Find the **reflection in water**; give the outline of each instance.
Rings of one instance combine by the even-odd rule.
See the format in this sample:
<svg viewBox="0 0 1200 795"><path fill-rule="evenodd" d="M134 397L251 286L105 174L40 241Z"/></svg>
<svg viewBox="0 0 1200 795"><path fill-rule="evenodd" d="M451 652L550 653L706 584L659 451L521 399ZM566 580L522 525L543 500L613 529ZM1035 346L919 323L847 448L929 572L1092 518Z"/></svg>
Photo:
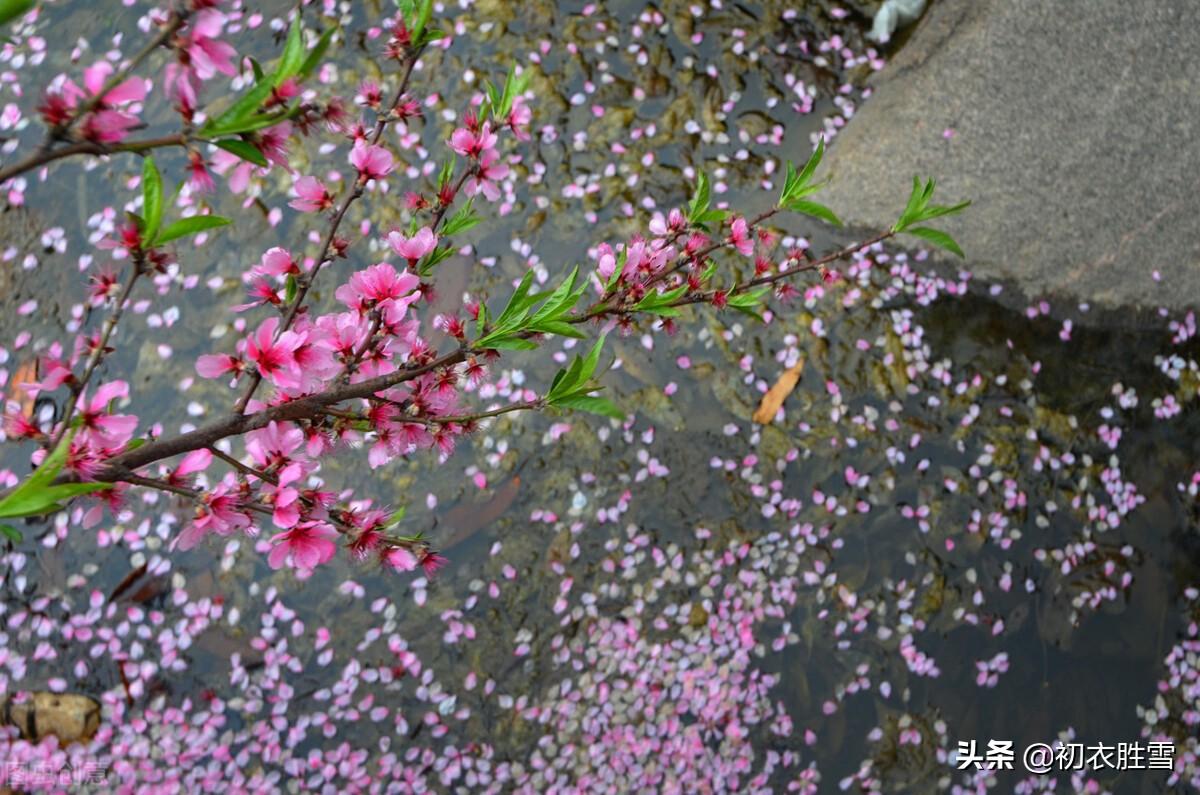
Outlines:
<svg viewBox="0 0 1200 795"><path fill-rule="evenodd" d="M717 791L754 789L931 791L967 781L947 761L960 740L1050 741L1069 731L1084 743L1138 740L1168 653L1188 624L1185 588L1200 580L1195 498L1185 492L1198 452L1194 413L1170 415L1166 395L1186 405L1195 394L1193 339L1174 344L1166 327L1133 333L1018 314L907 257L874 250L835 285L815 287L762 328L701 311L674 338L625 336L612 347L620 362L605 381L637 418L628 428L585 416L503 418L441 464L424 458L373 473L349 452L323 469L327 483L355 482L383 504L410 506L407 524L450 550L453 563L434 581L407 580L339 560L305 582L267 568L249 539L166 556L186 510L160 498L147 515L59 545L28 542L5 557L8 687L42 688L53 677L102 700L118 742L96 745L121 777L188 779L192 788L228 786L233 766L249 789L300 779L313 788L366 776L451 788ZM650 210L680 204L693 168L705 166L732 205L754 212L772 199L758 184L849 115L874 56L858 56L869 3L840 19L818 2L796 13L783 4L479 2L461 18L468 34L430 66L430 73L483 76L536 52L537 138L506 188L506 218L478 229L475 254L448 262L438 280L447 308L467 289L500 298L525 268L554 275L587 258L587 246L642 229ZM304 239L305 227L265 189L218 200L240 223L224 244L183 255L186 276L168 280L119 333L123 353L106 366L148 386L135 400L165 408L168 428L223 410L228 398L214 383L190 383L190 361L229 340L244 265L270 244ZM134 163L118 159L96 168L64 164L53 178L81 188L63 203L48 185L31 187L28 206L3 215L16 266L5 270L5 302L39 301L35 315L2 317L8 370L29 356L16 337L61 338L81 321L76 260L117 212L93 216L98 195L120 207ZM763 390L802 354L808 364L780 422L761 428L748 420ZM547 383L554 366L513 357L497 389ZM344 87L381 68L353 45L339 57ZM126 688L116 659L152 666L149 691ZM1098 775L1117 791L1137 792L1162 775ZM463 108L475 88L467 81L442 86L441 108ZM90 639L71 643L60 628L40 653L39 625L85 627ZM67 3L55 24L82 33L90 15ZM419 132L430 145L450 128L431 110ZM370 220L383 228L402 221L399 201ZM8 446L4 463L22 474L25 454ZM789 231L826 243L820 231L797 222ZM295 144L297 169L320 156ZM1181 739L1188 727L1162 720ZM1171 721L1188 707L1172 700Z"/></svg>

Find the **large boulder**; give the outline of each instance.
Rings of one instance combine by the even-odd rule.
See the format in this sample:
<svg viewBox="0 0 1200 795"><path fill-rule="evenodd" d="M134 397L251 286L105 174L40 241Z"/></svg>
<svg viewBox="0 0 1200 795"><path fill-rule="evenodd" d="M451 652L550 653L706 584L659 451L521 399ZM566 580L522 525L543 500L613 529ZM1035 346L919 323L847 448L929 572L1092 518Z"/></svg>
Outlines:
<svg viewBox="0 0 1200 795"><path fill-rule="evenodd" d="M1076 298L1103 307L1182 307L1200 304L1200 32L1200 4L1192 0L1074 0L941 0L934 2L909 39L883 70L872 78L875 92L833 142L826 169L832 181L823 199L854 227L889 227L903 207L914 175L937 177L937 197L945 203L969 198L976 202L964 216L943 222L967 252L969 268L979 275L1016 281L1028 295Z"/></svg>

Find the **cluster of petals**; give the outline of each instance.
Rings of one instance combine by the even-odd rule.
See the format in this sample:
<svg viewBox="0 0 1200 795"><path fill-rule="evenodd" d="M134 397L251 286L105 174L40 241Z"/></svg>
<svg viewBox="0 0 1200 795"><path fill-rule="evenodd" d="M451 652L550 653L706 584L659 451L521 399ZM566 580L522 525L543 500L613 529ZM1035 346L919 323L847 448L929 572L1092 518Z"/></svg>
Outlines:
<svg viewBox="0 0 1200 795"><path fill-rule="evenodd" d="M83 88L68 79L63 80L61 90L47 95L40 110L47 123L57 125L70 121L79 109L89 105L94 107L82 121L81 133L86 139L102 143L115 143L123 140L131 129L141 123L139 117L129 109L131 105L145 99L147 92L146 80L132 76L106 91L106 85L114 70L112 63L101 61L84 71Z"/></svg>
<svg viewBox="0 0 1200 795"><path fill-rule="evenodd" d="M201 83L221 74L231 77L236 75L236 50L228 43L220 40L226 20L226 16L216 9L206 8L193 15L189 23L178 35L177 60L167 65L164 75L166 93L185 115L190 116L198 106L198 95Z"/></svg>

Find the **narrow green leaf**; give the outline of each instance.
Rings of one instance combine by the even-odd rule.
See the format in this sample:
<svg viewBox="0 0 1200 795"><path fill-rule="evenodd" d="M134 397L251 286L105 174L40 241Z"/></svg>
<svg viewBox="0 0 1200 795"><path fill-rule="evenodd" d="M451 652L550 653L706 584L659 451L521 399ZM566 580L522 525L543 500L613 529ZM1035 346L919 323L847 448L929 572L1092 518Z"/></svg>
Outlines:
<svg viewBox="0 0 1200 795"><path fill-rule="evenodd" d="M270 96L275 86L269 81L257 83L255 87L242 96L221 115L206 123L201 130L201 134L206 137L243 132L242 124L246 118L256 113L262 105Z"/></svg>
<svg viewBox="0 0 1200 795"><path fill-rule="evenodd" d="M619 421L625 421L626 414L611 401L606 398L594 396L572 396L556 401L554 405L567 408L584 411L613 418Z"/></svg>
<svg viewBox="0 0 1200 795"><path fill-rule="evenodd" d="M260 167L268 167L268 161L259 149L246 141L235 138L214 141L216 146Z"/></svg>
<svg viewBox="0 0 1200 795"><path fill-rule="evenodd" d="M32 9L35 4L36 0L0 0L0 25L5 25L22 16Z"/></svg>
<svg viewBox="0 0 1200 795"><path fill-rule="evenodd" d="M529 330L540 333L553 334L578 339L585 339L587 335L581 331L576 325L559 320L546 320L542 321L530 321Z"/></svg>
<svg viewBox="0 0 1200 795"><path fill-rule="evenodd" d="M306 56L303 40L303 33L301 15L297 12L290 27L288 37L279 63L272 77L272 86L277 88L288 79L299 74Z"/></svg>
<svg viewBox="0 0 1200 795"><path fill-rule="evenodd" d="M922 188L919 177L914 176L913 181L913 189L906 205L899 219L893 226L891 231L896 232L900 232L911 223L911 218L920 208L920 204L922 196Z"/></svg>
<svg viewBox="0 0 1200 795"><path fill-rule="evenodd" d="M823 136L818 139L818 144L810 156L805 166L800 173L798 178L796 187L798 188L806 186L812 178L823 157L825 149L825 140Z"/></svg>
<svg viewBox="0 0 1200 795"><path fill-rule="evenodd" d="M905 230L905 233L918 237L943 248L947 249L961 258L965 258L965 254L955 240L947 233L927 227L918 227Z"/></svg>
<svg viewBox="0 0 1200 795"><path fill-rule="evenodd" d="M476 343L476 347L482 349L509 350L533 350L538 347L536 343L528 339L509 333L510 334L490 335Z"/></svg>
<svg viewBox="0 0 1200 795"><path fill-rule="evenodd" d="M10 525L4 524L0 524L0 534L7 538L14 543L21 543L23 540L23 534L18 530Z"/></svg>
<svg viewBox="0 0 1200 795"><path fill-rule="evenodd" d="M419 40L427 25L431 18L433 5L433 0L420 0L420 6L413 23L411 33L413 40Z"/></svg>
<svg viewBox="0 0 1200 795"><path fill-rule="evenodd" d="M536 323L561 317L564 313L572 308L579 295L574 292L574 287L578 272L578 265L576 265L562 284L552 292L546 301L533 316L531 322Z"/></svg>
<svg viewBox="0 0 1200 795"><path fill-rule="evenodd" d="M311 76L321 64L323 57L328 50L337 31L338 27L330 27L322 33L317 42L309 52L299 70L298 76L305 80Z"/></svg>
<svg viewBox="0 0 1200 795"><path fill-rule="evenodd" d="M473 209L473 196L452 216L446 222L442 229L442 236L447 237L469 230L477 225L483 219Z"/></svg>
<svg viewBox="0 0 1200 795"><path fill-rule="evenodd" d="M827 207L819 203L806 200L793 200L787 205L787 209L796 212L816 217L836 226L842 226L841 220Z"/></svg>
<svg viewBox="0 0 1200 795"><path fill-rule="evenodd" d="M960 213L972 203L968 200L952 206L939 206L927 207L922 211L914 222L923 222L937 218L956 214Z"/></svg>
<svg viewBox="0 0 1200 795"><path fill-rule="evenodd" d="M204 231L228 225L232 222L227 218L214 215L200 215L177 220L165 228L155 241L156 244L163 244L183 237L197 234Z"/></svg>
<svg viewBox="0 0 1200 795"><path fill-rule="evenodd" d="M161 224L163 208L163 193L161 176L152 156L145 156L143 163L142 185L143 199L144 226L142 230L142 237L143 245L152 245Z"/></svg>
<svg viewBox="0 0 1200 795"><path fill-rule="evenodd" d="M583 365L580 373L579 382L585 382L592 378L595 373L603 346L606 339L606 335L602 334L593 346L583 361Z"/></svg>

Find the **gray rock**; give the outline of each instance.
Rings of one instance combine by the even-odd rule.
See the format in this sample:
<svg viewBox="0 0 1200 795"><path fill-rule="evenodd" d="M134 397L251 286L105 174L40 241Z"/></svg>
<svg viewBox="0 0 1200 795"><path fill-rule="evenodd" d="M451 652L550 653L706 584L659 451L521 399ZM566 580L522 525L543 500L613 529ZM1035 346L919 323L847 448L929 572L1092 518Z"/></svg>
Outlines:
<svg viewBox="0 0 1200 795"><path fill-rule="evenodd" d="M1086 300L1100 307L1182 307L1200 304L1200 62L1200 3L1188 0L943 0L933 4L904 47L872 81L876 91L834 141L825 167L832 181L822 198L851 225L875 229L891 225L903 207L914 175L934 176L939 183L934 202L975 201L965 215L941 222L966 250L968 267L980 276L1016 281L1026 294Z"/></svg>

